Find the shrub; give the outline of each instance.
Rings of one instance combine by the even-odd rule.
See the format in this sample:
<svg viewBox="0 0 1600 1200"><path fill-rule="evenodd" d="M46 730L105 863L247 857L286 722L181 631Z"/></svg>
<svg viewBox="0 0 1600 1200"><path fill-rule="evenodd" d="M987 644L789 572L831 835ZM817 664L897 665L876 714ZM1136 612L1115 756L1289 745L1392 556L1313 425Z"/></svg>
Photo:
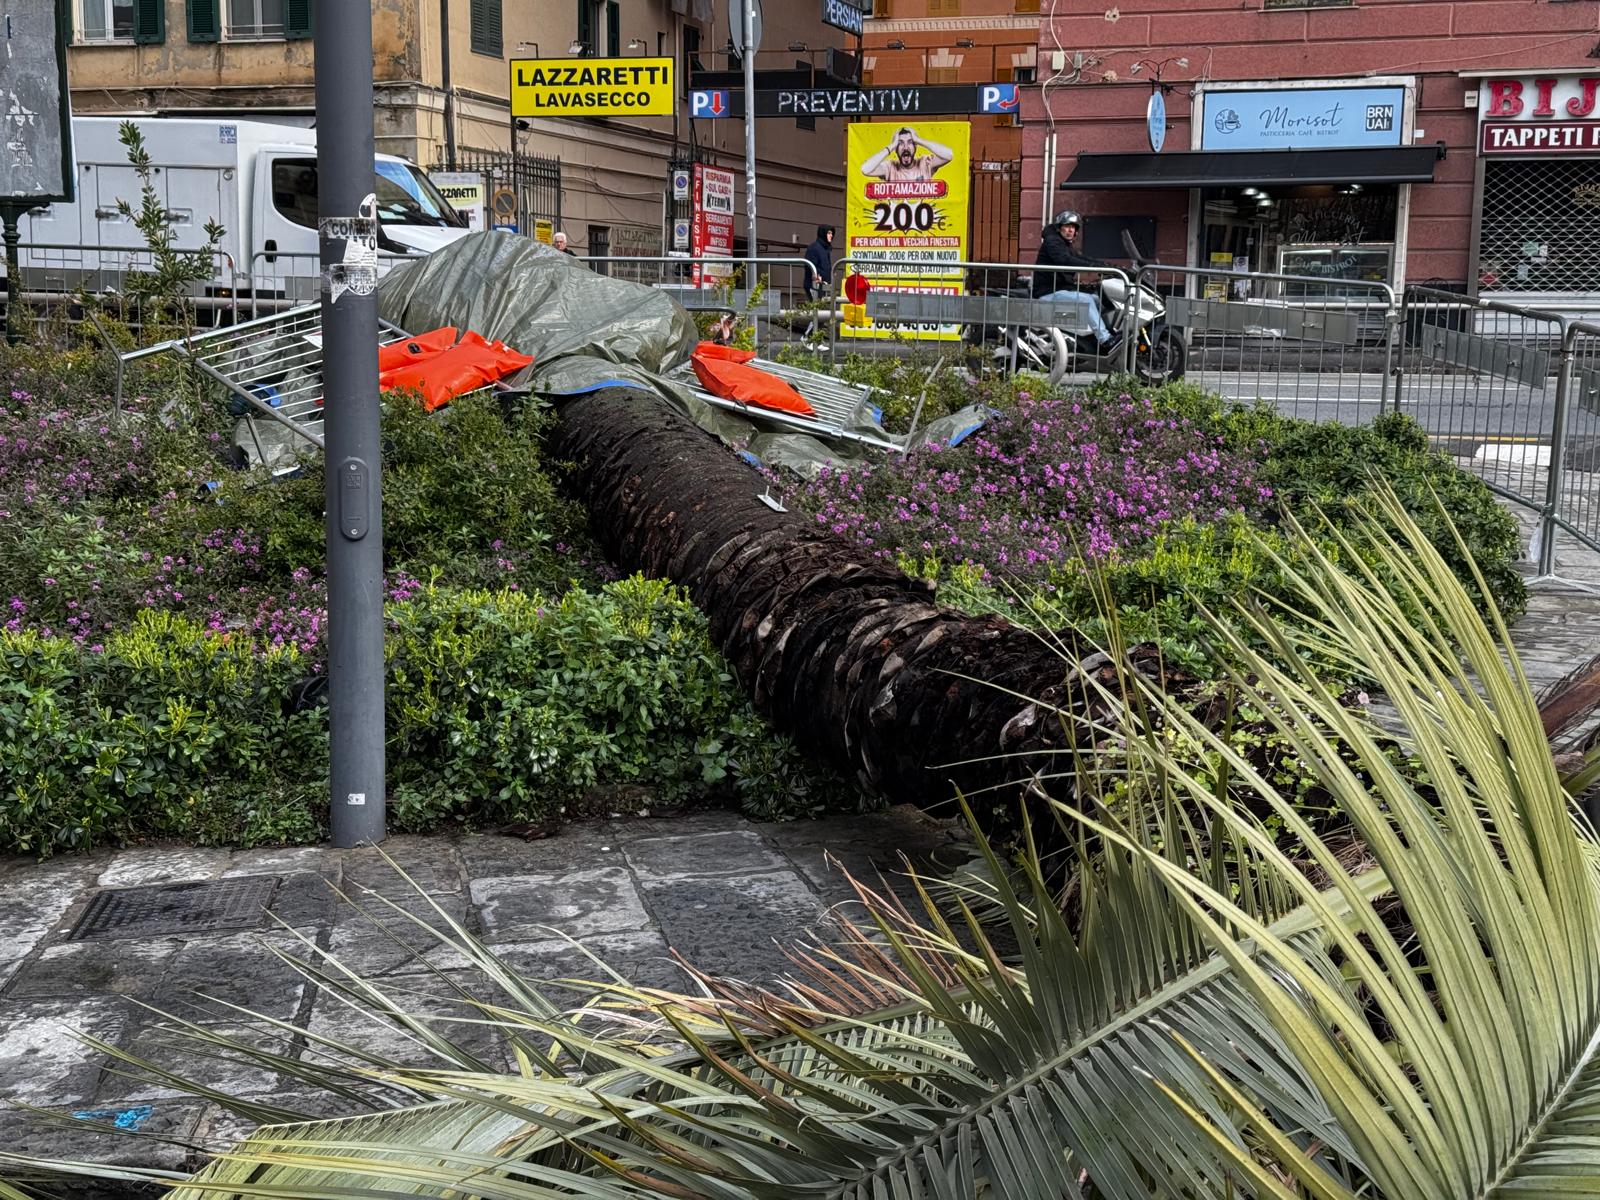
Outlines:
<svg viewBox="0 0 1600 1200"><path fill-rule="evenodd" d="M551 599L532 593L419 585L388 605L388 716L394 828L417 833L449 826L552 819L598 786L643 783L670 806L727 794L761 817L806 815L829 803L860 803L839 779L812 767L749 708L709 643L704 620L677 588L636 578ZM145 611L126 629L91 645L29 631L0 633L0 852L48 853L161 835L235 846L314 839L326 823L327 712L302 698L316 691L317 664L295 644L212 630L176 614Z"/></svg>

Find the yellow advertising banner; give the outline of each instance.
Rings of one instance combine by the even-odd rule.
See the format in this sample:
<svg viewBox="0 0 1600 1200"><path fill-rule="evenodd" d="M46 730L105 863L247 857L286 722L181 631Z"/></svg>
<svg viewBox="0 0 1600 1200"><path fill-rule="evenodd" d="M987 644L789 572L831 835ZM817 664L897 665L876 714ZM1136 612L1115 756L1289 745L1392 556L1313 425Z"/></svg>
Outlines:
<svg viewBox="0 0 1600 1200"><path fill-rule="evenodd" d="M962 121L918 121L906 124L857 122L848 127L846 251L854 271L865 277L872 290L961 295L966 277L959 264L967 259L970 180L970 123ZM959 339L958 326L896 325L897 332L917 340ZM843 329L846 336L881 337L868 320L864 326Z"/></svg>
<svg viewBox="0 0 1600 1200"><path fill-rule="evenodd" d="M675 102L673 59L669 57L616 59L513 59L510 64L510 91L513 117L601 117L673 115Z"/></svg>

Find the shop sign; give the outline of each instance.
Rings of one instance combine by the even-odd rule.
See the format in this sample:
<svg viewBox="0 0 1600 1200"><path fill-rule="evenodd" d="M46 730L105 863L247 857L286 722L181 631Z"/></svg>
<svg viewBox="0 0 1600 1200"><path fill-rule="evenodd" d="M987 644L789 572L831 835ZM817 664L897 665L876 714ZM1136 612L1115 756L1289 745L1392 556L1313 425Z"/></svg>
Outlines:
<svg viewBox="0 0 1600 1200"><path fill-rule="evenodd" d="M1600 153L1600 75L1550 74L1488 78L1478 81L1479 149L1485 155L1536 155L1593 156Z"/></svg>
<svg viewBox="0 0 1600 1200"><path fill-rule="evenodd" d="M822 19L823 23L858 37L863 35L865 14L861 8L844 0L822 0Z"/></svg>
<svg viewBox="0 0 1600 1200"><path fill-rule="evenodd" d="M1159 87L1153 91L1147 104L1147 135L1152 152L1159 153L1163 148L1166 134L1167 114L1163 91Z"/></svg>
<svg viewBox="0 0 1600 1200"><path fill-rule="evenodd" d="M967 122L921 122L898 128L892 124L857 123L849 126L846 177L846 251L855 272L865 277L873 291L963 295L969 219L971 125ZM896 328L910 340L954 340L960 338L957 326L916 325ZM878 336L864 316L861 324L844 327L845 336Z"/></svg>
<svg viewBox="0 0 1600 1200"><path fill-rule="evenodd" d="M693 210L690 251L695 260L705 257L731 259L734 246L734 219L737 179L734 172L695 163L693 185ZM696 261L692 271L693 285L698 288L716 288L734 269L733 264L713 266Z"/></svg>
<svg viewBox="0 0 1600 1200"><path fill-rule="evenodd" d="M610 253L616 257L655 257L661 253L661 232L658 228L641 225L612 225L610 233Z"/></svg>
<svg viewBox="0 0 1600 1200"><path fill-rule="evenodd" d="M873 88L813 88L758 90L755 94L756 117L883 117L968 114L1015 115L1020 107L1018 84L996 82L984 84L938 85ZM743 118L746 109L744 92L724 89L701 89L690 92L690 115L697 119Z"/></svg>
<svg viewBox="0 0 1600 1200"><path fill-rule="evenodd" d="M475 172L431 173L429 177L454 210L467 220L469 228L474 232L486 229L485 214L487 199L487 187L483 174Z"/></svg>
<svg viewBox="0 0 1600 1200"><path fill-rule="evenodd" d="M510 89L513 117L599 117L670 116L674 113L673 58L667 57L607 59L517 59L510 62Z"/></svg>
<svg viewBox="0 0 1600 1200"><path fill-rule="evenodd" d="M1400 146L1403 138L1406 89L1401 86L1370 86L1362 87L1296 88L1203 91L1199 97L1201 149L1211 151L1293 149L1373 148Z"/></svg>

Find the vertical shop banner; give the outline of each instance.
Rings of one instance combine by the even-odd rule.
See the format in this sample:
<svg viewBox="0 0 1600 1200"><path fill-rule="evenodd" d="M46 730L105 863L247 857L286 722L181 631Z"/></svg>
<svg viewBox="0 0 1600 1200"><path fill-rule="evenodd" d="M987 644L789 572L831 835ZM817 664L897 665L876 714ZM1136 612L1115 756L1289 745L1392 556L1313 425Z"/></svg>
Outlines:
<svg viewBox="0 0 1600 1200"><path fill-rule="evenodd" d="M695 261L692 270L693 287L716 288L733 272L734 265L701 266L701 257L732 258L734 246L734 219L737 179L734 172L695 163L693 182L693 210L690 251Z"/></svg>
<svg viewBox="0 0 1600 1200"><path fill-rule="evenodd" d="M961 295L966 274L959 264L967 259L970 181L970 123L959 121L920 121L909 124L855 123L848 128L846 250L854 271L866 277L873 290ZM915 340L958 340L958 326L901 326L896 331ZM844 327L845 336L878 337L869 321L864 327Z"/></svg>

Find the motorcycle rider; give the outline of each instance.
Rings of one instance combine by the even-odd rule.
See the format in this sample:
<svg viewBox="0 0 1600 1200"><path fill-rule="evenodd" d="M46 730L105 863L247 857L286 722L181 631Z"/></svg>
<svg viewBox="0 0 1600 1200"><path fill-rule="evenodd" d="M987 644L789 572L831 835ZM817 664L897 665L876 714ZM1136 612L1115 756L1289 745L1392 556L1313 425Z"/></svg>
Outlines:
<svg viewBox="0 0 1600 1200"><path fill-rule="evenodd" d="M1098 353L1102 358L1114 352L1120 341L1106 325L1098 297L1071 286L1071 277L1062 272L1036 270L1033 276L1032 291L1034 298L1052 301L1083 301L1088 322L1098 344ZM1044 230L1036 261L1036 267L1103 268L1110 265L1081 255L1073 244L1081 229L1082 219L1075 210L1063 210L1055 215Z"/></svg>

